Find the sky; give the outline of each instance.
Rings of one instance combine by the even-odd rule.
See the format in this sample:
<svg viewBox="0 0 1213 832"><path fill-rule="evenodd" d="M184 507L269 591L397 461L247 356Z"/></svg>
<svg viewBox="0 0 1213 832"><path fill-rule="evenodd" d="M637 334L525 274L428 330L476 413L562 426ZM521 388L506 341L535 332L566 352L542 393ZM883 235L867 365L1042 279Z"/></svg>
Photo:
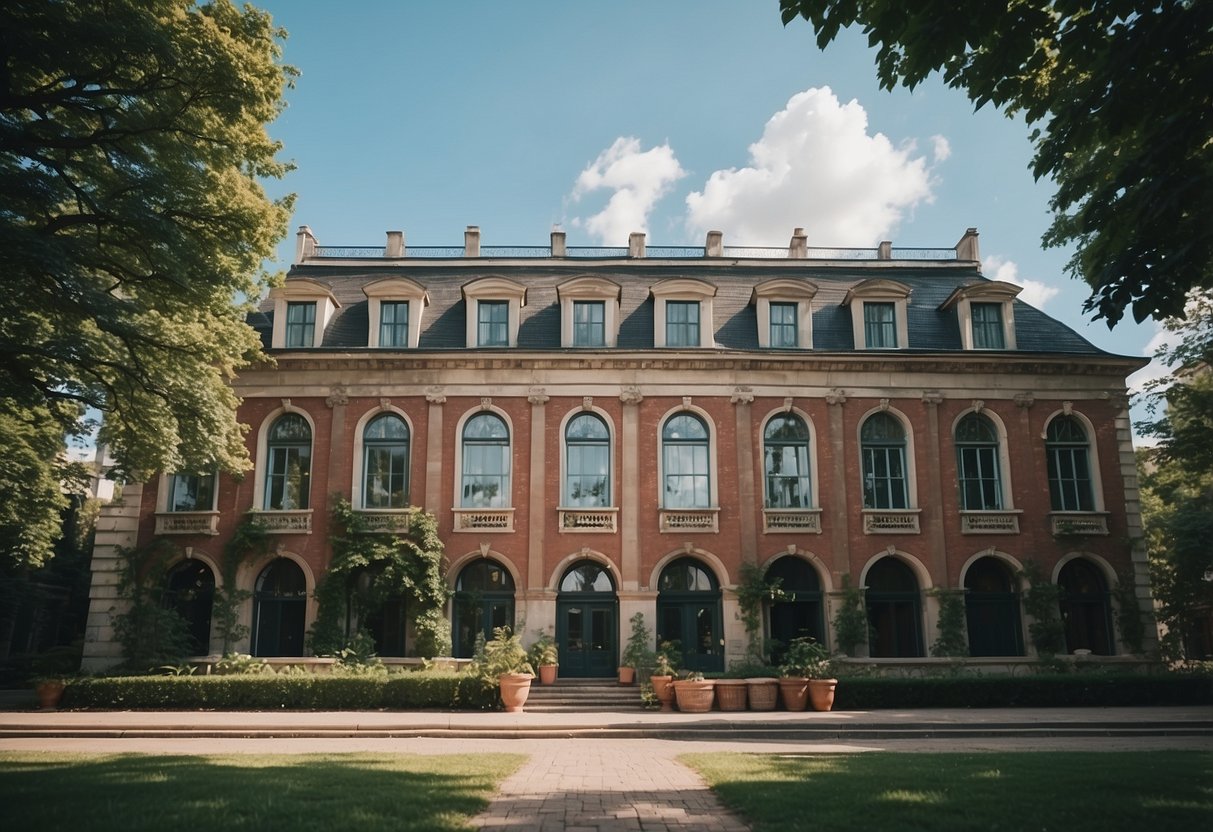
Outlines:
<svg viewBox="0 0 1213 832"><path fill-rule="evenodd" d="M284 60L301 71L283 113L269 128L297 169L269 192L297 194L294 219L274 268L289 269L297 226L308 224L322 245L383 245L387 230L404 230L408 246L462 245L465 226L480 226L482 245L545 245L554 227L567 231L569 245L626 246L629 231L645 231L649 245L703 245L706 230L722 230L726 245L786 245L795 227L805 227L810 247L871 247L886 239L899 246L952 247L969 227L978 228L985 276L1024 285L1020 298L1071 326L1098 347L1122 355L1151 355L1158 340L1158 326L1091 322L1080 311L1088 288L1063 272L1072 251L1041 248L1054 184L1032 180L1030 127L989 107L976 112L964 93L932 78L913 91L879 89L872 51L859 31L846 31L823 52L806 21L782 26L777 0L698 0L694 2L480 2L259 0L286 32Z"/></svg>

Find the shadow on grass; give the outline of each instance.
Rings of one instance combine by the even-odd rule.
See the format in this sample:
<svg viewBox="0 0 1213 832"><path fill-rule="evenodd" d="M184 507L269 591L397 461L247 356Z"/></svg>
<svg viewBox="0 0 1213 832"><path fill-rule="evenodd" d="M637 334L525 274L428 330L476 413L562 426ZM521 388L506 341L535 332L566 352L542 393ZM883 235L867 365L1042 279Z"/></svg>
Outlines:
<svg viewBox="0 0 1213 832"><path fill-rule="evenodd" d="M821 828L833 830L905 829L940 830L1055 830L1104 832L1140 825L1153 831L1213 828L1213 754L1201 752L1020 753L946 754L873 753L841 756L724 755L690 754L678 758L700 772L722 801L753 823L756 830Z"/></svg>
<svg viewBox="0 0 1213 832"><path fill-rule="evenodd" d="M88 756L13 754L0 756L0 825L9 830L49 830L137 832L144 830L250 830L289 829L293 832L329 832L349 828L364 830L432 830L465 829L467 820L485 808L496 785L522 762L522 756L498 754L437 756L382 755L173 757L145 755Z"/></svg>

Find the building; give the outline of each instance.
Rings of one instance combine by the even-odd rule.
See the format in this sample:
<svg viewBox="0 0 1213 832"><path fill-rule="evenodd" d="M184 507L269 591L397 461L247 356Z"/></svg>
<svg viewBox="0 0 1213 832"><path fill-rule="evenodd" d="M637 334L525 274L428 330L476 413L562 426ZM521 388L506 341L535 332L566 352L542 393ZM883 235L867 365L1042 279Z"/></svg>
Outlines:
<svg viewBox="0 0 1213 832"><path fill-rule="evenodd" d="M274 361L236 378L254 471L243 479L173 475L125 489L98 538L86 667L116 662L110 622L115 547L166 536L182 553L169 589L187 593L199 651L218 651L208 607L226 539L250 510L273 531L277 551L240 567L234 580L252 595L239 611L251 634L237 648L260 655L302 655L331 550L329 508L339 495L385 532L406 527L416 506L435 515L447 557L455 656L470 655L475 635L501 623L557 636L563 675L611 675L632 614L642 611L659 639L680 641L688 667L716 671L743 657L746 645L735 589L744 563L758 564L794 595L765 611L766 635L781 642L808 634L835 648L834 618L845 582L862 588L872 637L861 652L877 661L906 662L928 656L938 633L940 591L963 591L971 655L1026 662L1035 654L1022 601L1028 561L1060 589L1066 651L1118 657L1133 652L1114 627L1121 599L1135 596L1145 617L1145 651L1156 641L1141 534L1125 378L1145 362L1102 352L1057 321L1016 299L1020 287L982 277L976 230L969 229L953 249L810 249L800 228L785 249L731 247L712 231L703 247L650 247L635 233L626 248L573 248L555 231L547 248L481 247L479 229L468 227L462 248L406 248L403 232L389 232L383 248L323 248L305 225L298 233L296 264L252 319ZM412 651L409 609L397 604L370 623L382 655L408 655Z"/></svg>

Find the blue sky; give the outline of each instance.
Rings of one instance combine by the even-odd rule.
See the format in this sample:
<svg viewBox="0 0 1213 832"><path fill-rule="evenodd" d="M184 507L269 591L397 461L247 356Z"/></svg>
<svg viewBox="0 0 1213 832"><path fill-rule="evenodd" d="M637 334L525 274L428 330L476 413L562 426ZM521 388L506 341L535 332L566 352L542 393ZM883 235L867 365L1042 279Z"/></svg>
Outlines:
<svg viewBox="0 0 1213 832"><path fill-rule="evenodd" d="M1029 127L988 107L975 113L964 94L933 79L912 92L879 90L871 51L860 33L846 32L823 53L806 22L782 27L776 0L672 2L320 2L313 0L259 2L288 33L284 59L302 72L283 115L270 129L297 168L276 191L298 194L292 232L280 248L280 268L289 267L297 225L308 224L324 245L382 245L386 230L404 230L409 245L460 245L465 225L479 225L484 245L543 245L555 224L567 231L570 245L627 245L626 231L645 230L650 244L702 244L704 229L719 229L730 245L784 245L795 226L805 226L811 246L873 246L885 238L903 246L951 247L969 226L979 229L986 275L1026 285L1022 298L1070 325L1098 346L1118 354L1149 355L1156 326L1123 323L1113 332L1081 315L1087 288L1062 273L1069 251L1041 249L1053 184L1031 178Z"/></svg>

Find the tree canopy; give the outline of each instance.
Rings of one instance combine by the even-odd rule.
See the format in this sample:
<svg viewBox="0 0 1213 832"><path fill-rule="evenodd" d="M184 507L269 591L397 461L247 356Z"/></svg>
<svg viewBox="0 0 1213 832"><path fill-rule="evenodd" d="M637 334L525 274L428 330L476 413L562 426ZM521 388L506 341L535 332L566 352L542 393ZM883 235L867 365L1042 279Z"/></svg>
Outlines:
<svg viewBox="0 0 1213 832"><path fill-rule="evenodd" d="M1213 226L1206 207L1213 202L1213 4L1204 0L1029 0L960 4L938 0L779 0L785 25L801 16L815 27L818 45L824 49L845 27L860 26L877 52L877 75L885 89L903 85L911 89L937 71L950 86L963 89L978 108L989 103L1034 125L1033 175L1052 178L1058 187L1050 202L1055 217L1042 242L1047 246L1076 246L1066 271L1091 285L1086 311L1114 326L1128 309L1136 320L1181 317L1190 289L1213 287Z"/></svg>
<svg viewBox="0 0 1213 832"><path fill-rule="evenodd" d="M21 515L0 517L0 560L35 563L46 553L46 526L62 502L57 490L64 438L87 431L86 407L103 414L102 434L122 476L139 477L157 471L243 470L249 466L229 378L260 353L260 343L244 316L272 279L261 267L285 233L292 198L269 199L261 184L288 171L265 127L278 115L295 71L281 62L281 32L266 13L220 0L10 0L0 6L0 258L6 289L0 296L0 475L0 506L21 505Z"/></svg>

